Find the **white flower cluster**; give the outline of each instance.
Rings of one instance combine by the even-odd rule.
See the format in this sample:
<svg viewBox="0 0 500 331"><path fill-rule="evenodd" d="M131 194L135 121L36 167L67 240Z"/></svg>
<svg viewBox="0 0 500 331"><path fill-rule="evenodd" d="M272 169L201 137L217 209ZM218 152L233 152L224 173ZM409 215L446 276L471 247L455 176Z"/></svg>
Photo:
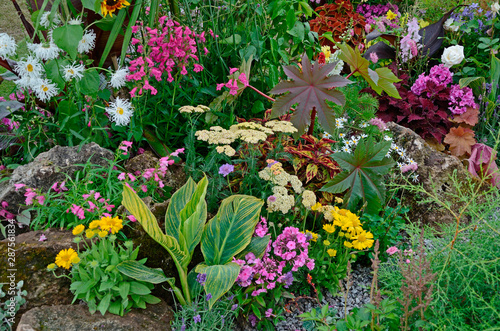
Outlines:
<svg viewBox="0 0 500 331"><path fill-rule="evenodd" d="M14 69L21 78L15 81L16 85L25 89L30 89L34 91L36 95L41 101L45 102L59 93L59 90L56 85L50 80L42 76L44 73L42 65L36 57L30 56L19 61L18 61Z"/></svg>
<svg viewBox="0 0 500 331"><path fill-rule="evenodd" d="M336 66L334 68L328 75L329 76L335 75L339 75L343 68L344 64L343 60L339 60L338 55L340 51L341 50L338 50L332 54L330 48L330 46L322 46L321 49L322 51L325 56L325 62L328 63L333 63L337 61L338 61ZM334 50L336 49L334 46Z"/></svg>
<svg viewBox="0 0 500 331"><path fill-rule="evenodd" d="M193 106L183 106L179 108L179 112L182 113L205 113L205 112L210 110L210 108L204 105L199 105L195 107Z"/></svg>
<svg viewBox="0 0 500 331"><path fill-rule="evenodd" d="M270 212L275 212L279 211L284 214L288 213L295 204L295 200L293 195L289 195L286 187L280 186L274 186L272 190L273 192L273 199L267 199L268 206L267 210Z"/></svg>
<svg viewBox="0 0 500 331"><path fill-rule="evenodd" d="M263 126L260 124L252 122L245 122L233 125L228 130L218 126L211 127L210 130L198 130L195 134L198 140L206 141L212 145L219 145L216 150L220 153L224 153L229 156L233 156L235 153L234 149L229 145L238 139L250 144L256 144L267 139L268 136L278 132L293 133L295 128L290 124L286 124L281 121L271 121L276 122L269 125Z"/></svg>
<svg viewBox="0 0 500 331"><path fill-rule="evenodd" d="M54 43L52 38L52 34L49 34L49 38L48 42L35 44L33 43L27 43L27 46L30 51L34 53L38 60L46 61L51 60L57 58L62 50Z"/></svg>
<svg viewBox="0 0 500 331"><path fill-rule="evenodd" d="M344 117L340 117L342 118L336 118L335 121L336 123L335 124L336 128L344 128L345 123L347 123L348 119Z"/></svg>
<svg viewBox="0 0 500 331"><path fill-rule="evenodd" d="M61 20L60 16L56 11L54 14L52 18L52 20L50 20L50 11L47 11L43 13L40 19L40 25L45 28L47 29L52 27L60 25L62 23Z"/></svg>
<svg viewBox="0 0 500 331"><path fill-rule="evenodd" d="M299 131L294 127L292 123L288 121L282 121L272 120L274 121L269 121L265 123L265 126L269 128L276 133L278 132L287 133L294 133Z"/></svg>
<svg viewBox="0 0 500 331"><path fill-rule="evenodd" d="M267 167L259 172L259 177L264 180L269 181L274 185L286 187L290 183L293 189L297 194L301 194L303 189L302 187L302 183L297 176L288 174L285 170L277 171L273 171L271 167Z"/></svg>
<svg viewBox="0 0 500 331"><path fill-rule="evenodd" d="M0 33L0 59L8 59L6 58L16 54L16 50L17 46L15 40L7 34L5 33Z"/></svg>

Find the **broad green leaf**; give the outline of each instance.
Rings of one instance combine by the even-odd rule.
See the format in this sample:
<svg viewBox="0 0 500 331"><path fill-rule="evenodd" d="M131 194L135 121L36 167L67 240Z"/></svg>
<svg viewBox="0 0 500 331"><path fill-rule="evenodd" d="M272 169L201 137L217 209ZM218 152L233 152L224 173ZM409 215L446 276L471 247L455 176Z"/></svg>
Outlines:
<svg viewBox="0 0 500 331"><path fill-rule="evenodd" d="M160 268L153 269L148 267L137 261L133 260L124 261L117 265L117 270L124 275L137 280L155 284L166 282L168 279Z"/></svg>
<svg viewBox="0 0 500 331"><path fill-rule="evenodd" d="M52 34L54 42L57 46L68 53L72 59L75 59L78 53L77 49L79 43L83 36L83 28L79 25L66 25L54 29Z"/></svg>
<svg viewBox="0 0 500 331"><path fill-rule="evenodd" d="M126 57L126 53L129 46L132 35L132 28L136 23L139 14L142 8L142 4L143 0L137 0L134 4L134 8L130 17L128 27L127 27L122 46L120 58L120 64L118 65L122 66Z"/></svg>
<svg viewBox="0 0 500 331"><path fill-rule="evenodd" d="M104 296L104 297L100 302L97 308L101 313L103 315L105 314L109 307L112 296L112 295L113 294L109 293Z"/></svg>
<svg viewBox="0 0 500 331"><path fill-rule="evenodd" d="M392 72L388 67L381 67L383 68L378 68L374 71L378 74L378 81L376 86L375 91L380 94L384 91L390 96L397 99L401 99L398 90L393 84L400 81Z"/></svg>
<svg viewBox="0 0 500 331"><path fill-rule="evenodd" d="M492 55L490 72L491 74L491 80L490 82L492 86L490 96L494 96L491 98L496 101L497 95L498 85L500 81L500 60L493 55Z"/></svg>
<svg viewBox="0 0 500 331"><path fill-rule="evenodd" d="M99 91L100 79L98 72L94 69L90 69L90 70L85 71L82 78L77 82L83 95L96 96L98 91Z"/></svg>
<svg viewBox="0 0 500 331"><path fill-rule="evenodd" d="M196 272L206 274L206 280L204 288L206 293L212 295L212 297L209 301L209 309L211 309L215 302L231 288L236 280L239 274L240 270L240 266L234 262L230 262L223 265L217 265L209 266L201 264L196 267Z"/></svg>
<svg viewBox="0 0 500 331"><path fill-rule="evenodd" d="M207 216L207 204L205 200L206 193L208 184L208 180L206 176L204 176L197 185L189 201L180 212L181 224L181 231L187 244L187 251L192 255L196 246L198 245L201 239Z"/></svg>
<svg viewBox="0 0 500 331"><path fill-rule="evenodd" d="M396 163L390 158L385 157L390 147L390 142L374 143L373 138L360 140L353 154L343 152L335 153L333 158L345 171L334 177L331 181L321 188L321 191L333 193L340 193L349 190L344 197L348 199L347 206L351 211L355 211L360 200L368 202L366 209L367 213L373 214L377 213L380 207L385 200L385 188L382 176Z"/></svg>
<svg viewBox="0 0 500 331"><path fill-rule="evenodd" d="M148 208L132 189L125 185L124 184L123 193L123 199L122 203L125 207L137 220L142 226L146 232L150 236L167 250L174 260L174 261L178 267L183 265L189 258L187 252L182 251L177 240L173 237L164 234L159 227L157 221L154 216Z"/></svg>
<svg viewBox="0 0 500 331"><path fill-rule="evenodd" d="M150 127L145 127L142 134L148 143L155 153L161 157L165 157L171 153L172 152L156 135L153 129L149 128Z"/></svg>
<svg viewBox="0 0 500 331"><path fill-rule="evenodd" d="M119 293L122 299L126 299L128 295L130 292L130 283L128 282L121 282L118 286L119 290ZM118 266L117 269L119 270Z"/></svg>
<svg viewBox="0 0 500 331"><path fill-rule="evenodd" d="M149 288L145 285L138 282L132 281L130 284L130 293L143 296L141 295L146 295L150 293L151 292Z"/></svg>
<svg viewBox="0 0 500 331"><path fill-rule="evenodd" d="M85 8L93 11L94 10L94 6L96 1L94 0L81 0L82 4L83 7Z"/></svg>
<svg viewBox="0 0 500 331"><path fill-rule="evenodd" d="M251 240L250 245L246 246L244 250L238 254L237 258L239 259L243 259L248 253L252 253L258 258L262 258L269 243L270 239L270 235L266 235L268 236L261 237L255 236L257 237L252 237Z"/></svg>
<svg viewBox="0 0 500 331"><path fill-rule="evenodd" d="M190 200L192 196L196 189L196 182L190 177L184 185L172 195L171 199L166 212L165 219L165 233L170 236L174 238L178 241L180 241L181 230L182 220L180 216L181 212Z"/></svg>
<svg viewBox="0 0 500 331"><path fill-rule="evenodd" d="M252 196L238 195L233 195L223 200L216 216L209 221L205 227L202 239L201 248L207 265L215 265L228 263L250 243L255 227L258 222L263 201Z"/></svg>
<svg viewBox="0 0 500 331"><path fill-rule="evenodd" d="M103 67L104 63L110 52L118 35L122 30L123 25L127 14L127 10L120 10L114 23L109 36L105 47L103 53L99 62L99 67ZM79 40L82 38L78 39Z"/></svg>
<svg viewBox="0 0 500 331"><path fill-rule="evenodd" d="M345 86L352 82L338 75L332 76L327 75L335 68L336 63L320 65L312 65L305 53L302 58L302 70L292 65L283 67L285 74L294 81L282 81L269 92L272 94L280 94L288 92L288 94L278 97L274 103L272 109L271 118L275 118L287 114L293 104L298 104L291 117L291 121L298 130L294 137L297 138L304 133L306 129L311 123L311 112L314 107L317 113L318 121L327 132L333 132L335 128L335 112L327 105L326 100L342 105L345 103L345 97L340 91L332 90L332 88Z"/></svg>
<svg viewBox="0 0 500 331"><path fill-rule="evenodd" d="M294 27L296 21L295 12L293 6L291 6L288 11L286 17L286 19L287 29L290 30Z"/></svg>
<svg viewBox="0 0 500 331"><path fill-rule="evenodd" d="M59 89L64 89L66 82L64 78L62 73L64 67L70 64L69 60L54 59L44 64L44 66L47 77L55 83L56 83Z"/></svg>

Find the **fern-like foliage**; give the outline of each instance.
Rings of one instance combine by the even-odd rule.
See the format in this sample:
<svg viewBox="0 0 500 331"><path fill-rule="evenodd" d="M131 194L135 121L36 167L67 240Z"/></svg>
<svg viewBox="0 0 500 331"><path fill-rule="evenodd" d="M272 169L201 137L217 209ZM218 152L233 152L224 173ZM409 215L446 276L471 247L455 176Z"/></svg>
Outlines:
<svg viewBox="0 0 500 331"><path fill-rule="evenodd" d="M345 96L346 101L343 106L336 105L330 102L330 104L334 109L337 116L341 117L347 114L349 118L358 118L362 120L367 121L374 117L379 105L378 99L370 94L366 93L360 93L360 88L356 85L351 85L339 89Z"/></svg>

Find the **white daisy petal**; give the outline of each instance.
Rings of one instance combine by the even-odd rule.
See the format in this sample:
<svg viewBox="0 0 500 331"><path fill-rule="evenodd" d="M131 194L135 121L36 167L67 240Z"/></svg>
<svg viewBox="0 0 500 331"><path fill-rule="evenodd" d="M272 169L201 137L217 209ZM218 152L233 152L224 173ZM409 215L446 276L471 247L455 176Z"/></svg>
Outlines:
<svg viewBox="0 0 500 331"><path fill-rule="evenodd" d="M51 98L55 96L59 93L59 89L57 87L55 83L48 79L39 79L32 83L32 88L39 99L44 102L48 101Z"/></svg>
<svg viewBox="0 0 500 331"><path fill-rule="evenodd" d="M110 80L110 84L112 87L117 89L123 87L126 83L126 77L129 73L129 69L125 67L126 68L121 68L116 71L112 76Z"/></svg>
<svg viewBox="0 0 500 331"><path fill-rule="evenodd" d="M92 30L87 30L80 41L78 47L78 52L82 54L90 52L95 46L96 35L94 31Z"/></svg>
<svg viewBox="0 0 500 331"><path fill-rule="evenodd" d="M15 55L17 46L15 40L7 34L5 33L0 33L0 58L2 59L6 59L7 57Z"/></svg>
<svg viewBox="0 0 500 331"><path fill-rule="evenodd" d="M27 44L28 49L32 51L39 60L45 61L54 59L58 57L61 50L51 39L49 42L45 43L34 44L30 43Z"/></svg>
<svg viewBox="0 0 500 331"><path fill-rule="evenodd" d="M23 60L17 62L17 63L14 69L19 74L21 78L27 77L32 78L40 78L43 71L43 68L40 62L36 58L32 56L28 56L27 58L23 58Z"/></svg>
<svg viewBox="0 0 500 331"><path fill-rule="evenodd" d="M74 64L66 66L63 69L64 77L66 81L69 81L74 78L78 80L82 78L83 76L83 72L85 69L84 65L81 64L77 65Z"/></svg>
<svg viewBox="0 0 500 331"><path fill-rule="evenodd" d="M128 125L130 119L133 114L133 107L129 101L121 98L117 97L115 102L111 102L109 107L106 108L106 112L110 115L112 119L117 125L121 126Z"/></svg>

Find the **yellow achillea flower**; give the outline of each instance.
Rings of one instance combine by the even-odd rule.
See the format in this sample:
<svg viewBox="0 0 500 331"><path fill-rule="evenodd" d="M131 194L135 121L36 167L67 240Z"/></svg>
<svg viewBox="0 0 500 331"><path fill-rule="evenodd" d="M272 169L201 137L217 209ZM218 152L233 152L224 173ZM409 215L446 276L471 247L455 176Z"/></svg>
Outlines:
<svg viewBox="0 0 500 331"><path fill-rule="evenodd" d="M337 252L336 250L332 249L328 249L327 252L330 257L332 257L336 256Z"/></svg>
<svg viewBox="0 0 500 331"><path fill-rule="evenodd" d="M108 13L112 18L112 13L115 12L118 8L118 10L130 5L130 3L125 0L105 0L101 2L101 12L104 18L105 17L106 17Z"/></svg>
<svg viewBox="0 0 500 331"><path fill-rule="evenodd" d="M82 233L85 229L85 226L81 224L77 226L73 229L73 232L72 230L73 235L78 235Z"/></svg>
<svg viewBox="0 0 500 331"><path fill-rule="evenodd" d="M335 203L340 204L344 203L343 202L343 199L338 197L335 197Z"/></svg>
<svg viewBox="0 0 500 331"><path fill-rule="evenodd" d="M332 224L327 224L323 225L323 228L326 232L331 233L335 232L335 226Z"/></svg>
<svg viewBox="0 0 500 331"><path fill-rule="evenodd" d="M355 236L351 237L353 247L358 250L364 250L364 249L372 247L372 246L374 242L372 233L365 231L364 231Z"/></svg>
<svg viewBox="0 0 500 331"><path fill-rule="evenodd" d="M397 14L393 13L392 10L389 10L386 15L386 17L388 20L392 20L396 18L397 16Z"/></svg>
<svg viewBox="0 0 500 331"><path fill-rule="evenodd" d="M76 258L78 258L78 255L76 251L75 251L71 248L65 250L61 250L56 257L55 264L60 267L62 267L68 270L75 259Z"/></svg>

